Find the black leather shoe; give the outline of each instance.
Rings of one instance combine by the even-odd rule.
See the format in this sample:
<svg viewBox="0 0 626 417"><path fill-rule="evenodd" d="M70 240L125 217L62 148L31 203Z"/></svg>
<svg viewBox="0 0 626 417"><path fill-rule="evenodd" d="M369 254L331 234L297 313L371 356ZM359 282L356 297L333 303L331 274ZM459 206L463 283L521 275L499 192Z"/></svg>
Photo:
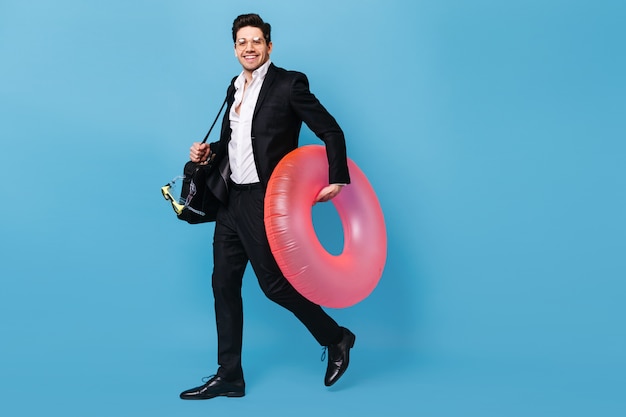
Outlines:
<svg viewBox="0 0 626 417"><path fill-rule="evenodd" d="M232 382L227 381L216 375L209 379L204 385L184 391L180 394L180 398L186 400L197 400L210 399L218 396L235 397L243 397L245 394L245 384L243 380L240 380Z"/></svg>
<svg viewBox="0 0 626 417"><path fill-rule="evenodd" d="M337 382L337 381L344 373L347 369L349 364L349 351L354 345L356 337L350 330L342 327L343 337L341 341L337 344L328 346L328 364L324 382L326 386L330 386Z"/></svg>

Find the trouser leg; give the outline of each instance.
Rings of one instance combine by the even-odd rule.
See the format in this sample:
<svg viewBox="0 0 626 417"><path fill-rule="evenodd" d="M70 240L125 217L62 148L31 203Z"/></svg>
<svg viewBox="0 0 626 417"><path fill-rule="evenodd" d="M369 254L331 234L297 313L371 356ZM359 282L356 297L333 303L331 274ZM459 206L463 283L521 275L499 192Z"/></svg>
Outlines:
<svg viewBox="0 0 626 417"><path fill-rule="evenodd" d="M261 288L268 298L290 311L303 323L320 345L327 346L338 342L342 337L342 330L334 320L318 305L310 301L297 292L281 272L271 252L265 230L263 213L264 195L264 190L239 191L239 203L237 207L246 208L238 213L239 234L243 245L259 282Z"/></svg>
<svg viewBox="0 0 626 417"><path fill-rule="evenodd" d="M241 360L243 324L243 312L241 292L243 274L248 260L233 223L233 217L227 208L220 208L216 222L213 247L214 259L214 269L212 279L217 334L218 338L218 375L228 380L243 379L243 374Z"/></svg>

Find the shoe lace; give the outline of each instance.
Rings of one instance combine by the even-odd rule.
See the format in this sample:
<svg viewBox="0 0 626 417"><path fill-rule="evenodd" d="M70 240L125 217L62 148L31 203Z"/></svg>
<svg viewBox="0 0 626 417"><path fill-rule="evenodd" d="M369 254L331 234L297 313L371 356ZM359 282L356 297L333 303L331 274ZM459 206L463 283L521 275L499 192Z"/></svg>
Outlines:
<svg viewBox="0 0 626 417"><path fill-rule="evenodd" d="M329 347L325 346L324 346L322 350L322 352L321 359L320 359L322 362L325 361L327 353L327 348Z"/></svg>
<svg viewBox="0 0 626 417"><path fill-rule="evenodd" d="M205 383L209 381L214 377L217 375L215 374L212 375L203 377L202 380L203 383Z"/></svg>

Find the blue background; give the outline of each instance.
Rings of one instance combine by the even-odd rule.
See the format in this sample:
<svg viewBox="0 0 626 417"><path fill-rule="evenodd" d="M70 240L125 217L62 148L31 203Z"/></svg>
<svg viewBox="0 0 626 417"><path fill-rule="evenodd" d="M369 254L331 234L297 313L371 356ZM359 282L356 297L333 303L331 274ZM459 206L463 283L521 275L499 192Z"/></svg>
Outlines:
<svg viewBox="0 0 626 417"><path fill-rule="evenodd" d="M0 169L4 201L0 207L1 281L0 304L0 413L12 416L184 416L227 415L570 416L623 416L626 412L625 308L626 160L625 3L618 1L419 1L324 0L255 2L153 1L3 0L0 4ZM256 11L273 25L274 63L307 73L313 91L344 127L350 156L370 178L385 213L389 240L387 265L378 287L368 299L351 308L331 311L332 316L358 334L350 370L334 388L324 388L321 349L293 317L264 298L252 273L246 275L244 365L248 390L245 398L182 403L177 394L215 371L215 341L210 284L212 225L189 226L175 219L158 189L182 170L191 142L202 139L220 104L229 80L241 70L233 54L230 28L235 15ZM341 233L335 210L329 205L314 208L315 226L327 247L340 246ZM305 128L301 144L319 141Z"/></svg>

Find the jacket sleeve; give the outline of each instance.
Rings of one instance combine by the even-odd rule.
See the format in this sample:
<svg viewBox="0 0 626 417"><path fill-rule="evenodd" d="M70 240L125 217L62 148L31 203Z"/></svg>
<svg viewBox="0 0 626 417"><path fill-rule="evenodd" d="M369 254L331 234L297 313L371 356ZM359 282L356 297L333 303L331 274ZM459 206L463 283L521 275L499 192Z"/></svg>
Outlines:
<svg viewBox="0 0 626 417"><path fill-rule="evenodd" d="M291 105L296 113L311 130L318 137L325 143L329 167L329 184L346 184L350 183L350 178L348 170L346 146L344 134L334 117L328 112L314 95L309 91L309 83L306 75L299 73L294 73L295 75L292 82L290 99Z"/></svg>

